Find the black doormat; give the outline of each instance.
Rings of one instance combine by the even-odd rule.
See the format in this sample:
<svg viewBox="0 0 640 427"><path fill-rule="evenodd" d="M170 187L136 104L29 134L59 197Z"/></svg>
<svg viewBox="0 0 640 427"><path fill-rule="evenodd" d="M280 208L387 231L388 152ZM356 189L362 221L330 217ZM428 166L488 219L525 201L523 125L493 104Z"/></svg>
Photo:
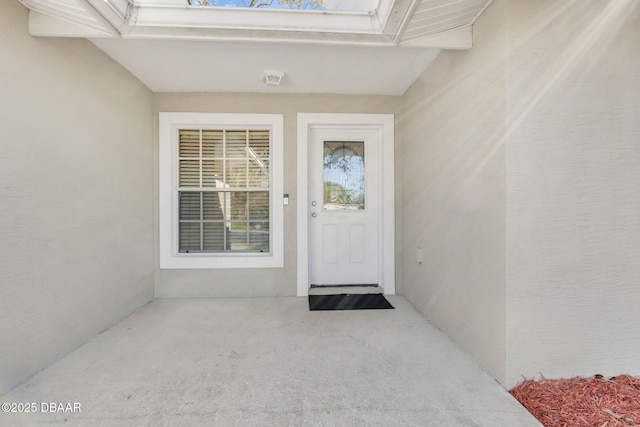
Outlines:
<svg viewBox="0 0 640 427"><path fill-rule="evenodd" d="M395 309L386 299L382 294L335 294L333 295L309 295L309 307L311 311L322 310L352 310L375 309Z"/></svg>

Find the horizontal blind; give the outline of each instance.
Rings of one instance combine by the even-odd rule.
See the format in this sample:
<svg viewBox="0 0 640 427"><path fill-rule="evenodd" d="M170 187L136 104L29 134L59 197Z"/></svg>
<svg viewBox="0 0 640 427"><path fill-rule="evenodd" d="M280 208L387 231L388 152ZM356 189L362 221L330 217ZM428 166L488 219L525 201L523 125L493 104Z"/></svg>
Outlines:
<svg viewBox="0 0 640 427"><path fill-rule="evenodd" d="M269 252L270 248L270 131L263 129L231 129L184 129L179 131L178 158L178 191L179 253L250 252Z"/></svg>

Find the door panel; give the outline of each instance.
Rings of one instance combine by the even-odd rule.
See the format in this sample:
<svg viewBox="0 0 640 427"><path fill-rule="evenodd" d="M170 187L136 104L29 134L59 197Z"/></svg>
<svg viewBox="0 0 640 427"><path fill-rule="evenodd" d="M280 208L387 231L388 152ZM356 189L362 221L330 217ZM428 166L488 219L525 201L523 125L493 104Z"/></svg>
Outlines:
<svg viewBox="0 0 640 427"><path fill-rule="evenodd" d="M336 264L337 262L338 240L338 234L339 224L323 224L322 248L323 256L323 265Z"/></svg>
<svg viewBox="0 0 640 427"><path fill-rule="evenodd" d="M309 242L310 283L314 285L379 284L379 228L380 178L378 174L379 166L379 133L370 129L318 129L311 129L308 148Z"/></svg>
<svg viewBox="0 0 640 427"><path fill-rule="evenodd" d="M359 264L364 263L365 259L365 228L363 224L350 224L350 260L352 264Z"/></svg>

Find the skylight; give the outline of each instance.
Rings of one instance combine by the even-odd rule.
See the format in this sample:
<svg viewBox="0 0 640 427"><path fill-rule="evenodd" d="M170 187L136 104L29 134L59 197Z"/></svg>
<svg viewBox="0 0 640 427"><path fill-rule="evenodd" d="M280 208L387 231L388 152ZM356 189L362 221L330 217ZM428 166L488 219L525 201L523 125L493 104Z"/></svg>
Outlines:
<svg viewBox="0 0 640 427"><path fill-rule="evenodd" d="M63 36L81 36L132 38L165 38L174 39L242 41L259 40L264 42L313 43L378 46L392 46L398 43L403 24L410 13L410 9L416 0L55 0L83 2L92 18L100 20L96 26L89 28L75 26L59 31L61 23L56 19L48 19L40 25L37 34L56 32ZM72 17L70 22L87 25L77 21L77 17ZM20 0L22 1L49 2L51 0ZM41 22L47 14L40 14ZM457 0L435 0L440 1L461 1ZM70 19L64 14L63 19Z"/></svg>
<svg viewBox="0 0 640 427"><path fill-rule="evenodd" d="M274 9L317 11L337 11L350 12L373 13L376 9L380 0L185 0L190 6L209 6L218 7L241 8Z"/></svg>
<svg viewBox="0 0 640 427"><path fill-rule="evenodd" d="M252 8L288 9L307 10L326 10L326 0L187 0L190 5L212 6L223 7Z"/></svg>

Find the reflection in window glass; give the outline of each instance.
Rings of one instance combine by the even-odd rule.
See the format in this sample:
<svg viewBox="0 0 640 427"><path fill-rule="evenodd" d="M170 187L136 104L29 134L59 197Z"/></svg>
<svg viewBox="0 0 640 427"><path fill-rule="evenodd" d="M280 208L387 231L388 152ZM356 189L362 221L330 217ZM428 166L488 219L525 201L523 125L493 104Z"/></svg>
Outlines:
<svg viewBox="0 0 640 427"><path fill-rule="evenodd" d="M180 253L248 252L270 252L270 246L270 131L261 129L230 130L184 129L179 131L178 220L178 249Z"/></svg>
<svg viewBox="0 0 640 427"><path fill-rule="evenodd" d="M324 141L324 209L331 210L361 210L365 208L365 179L364 156L364 142L345 141L347 142Z"/></svg>
<svg viewBox="0 0 640 427"><path fill-rule="evenodd" d="M187 5L194 6L210 6L234 8L244 8L292 10L323 11L344 11L348 12L373 13L379 8L379 0L184 0Z"/></svg>
<svg viewBox="0 0 640 427"><path fill-rule="evenodd" d="M326 10L327 6L327 0L187 0L187 4L191 5L206 6L231 7L236 8L251 8L274 9L287 9L310 10Z"/></svg>

